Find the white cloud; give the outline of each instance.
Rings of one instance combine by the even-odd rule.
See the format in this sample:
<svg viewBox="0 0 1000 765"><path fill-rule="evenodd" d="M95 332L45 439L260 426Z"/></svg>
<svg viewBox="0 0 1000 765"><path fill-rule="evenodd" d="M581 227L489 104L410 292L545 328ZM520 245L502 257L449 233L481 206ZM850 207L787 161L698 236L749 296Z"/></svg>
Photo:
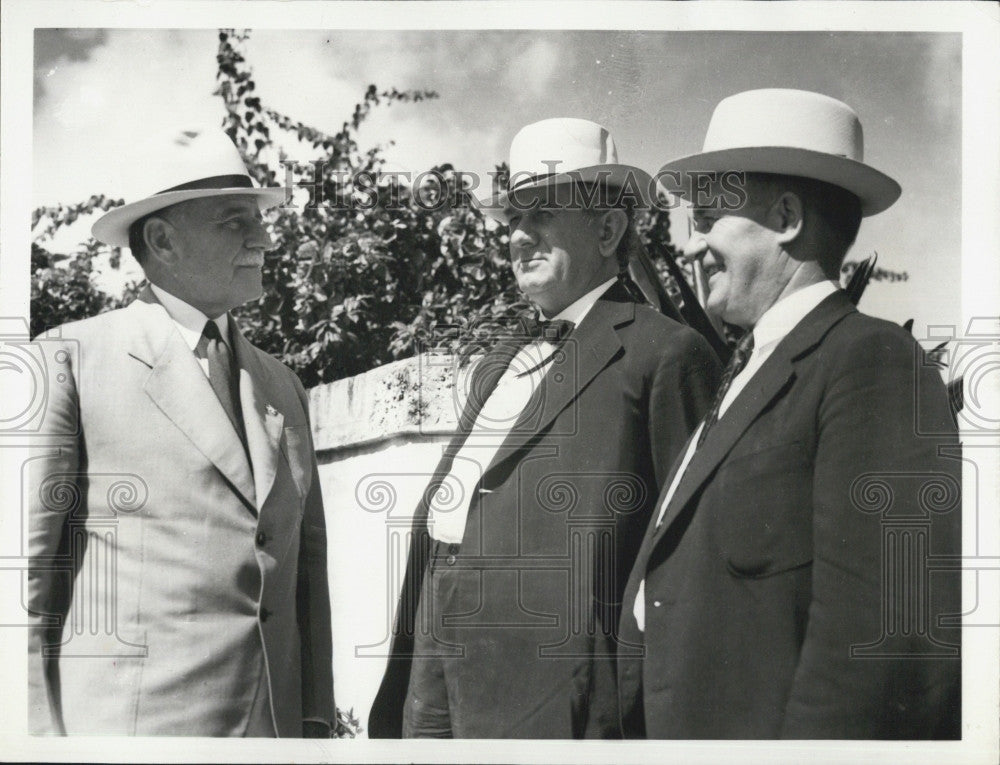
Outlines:
<svg viewBox="0 0 1000 765"><path fill-rule="evenodd" d="M433 102L411 106L399 105L374 112L359 134L360 144L367 146L394 141L394 145L386 149L385 156L398 169L416 173L444 163L450 163L460 170L481 173L491 170L496 162L505 159L507 147L502 144L504 137L500 128L494 125L471 126L466 125L460 130L448 129L442 122L442 115L433 111Z"/></svg>
<svg viewBox="0 0 1000 765"><path fill-rule="evenodd" d="M551 82L557 73L557 68L563 57L558 47L548 39L539 38L517 46L509 52L504 77L505 84L515 93L526 92L536 97L541 97L547 94Z"/></svg>
<svg viewBox="0 0 1000 765"><path fill-rule="evenodd" d="M110 31L107 45L93 49L91 60L79 62L60 61L54 66L55 72L46 82L46 92L35 114L33 165L33 203L77 202L96 192L111 193L121 158L128 155L129 148L153 131L221 120L221 103L211 95L215 85L215 34L211 32Z"/></svg>
<svg viewBox="0 0 1000 765"><path fill-rule="evenodd" d="M363 95L363 88L359 88L350 78L340 77L330 71L324 59L329 50L323 43L326 33L278 34L274 32L253 34L246 45L246 58L254 73L255 91L265 105L295 120L327 132L336 132Z"/></svg>

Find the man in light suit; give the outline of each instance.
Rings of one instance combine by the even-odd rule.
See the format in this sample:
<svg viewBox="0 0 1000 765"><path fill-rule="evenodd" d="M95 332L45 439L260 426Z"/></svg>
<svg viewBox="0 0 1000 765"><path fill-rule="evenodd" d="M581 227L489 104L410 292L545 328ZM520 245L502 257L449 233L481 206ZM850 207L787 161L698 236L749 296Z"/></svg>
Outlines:
<svg viewBox="0 0 1000 765"><path fill-rule="evenodd" d="M272 246L260 212L283 201L283 189L256 187L232 142L222 132L185 133L138 166L148 190L96 221L93 236L110 245L131 247L150 283L128 307L64 326L36 343L47 369L49 385L43 427L47 440L30 464L29 725L35 733L298 737L329 736L334 717L325 523L303 387L293 372L246 341L227 311L260 296L263 253Z"/></svg>
<svg viewBox="0 0 1000 765"><path fill-rule="evenodd" d="M510 188L487 202L485 210L509 226L512 264L519 287L549 321L502 339L478 364L456 436L447 447L418 511L387 669L368 722L372 737L543 738L617 737L618 730L614 670L617 621L625 579L669 463L708 406L719 364L702 336L635 300L623 272L634 204L648 199L649 174L619 163L609 131L587 120L550 119L524 127L512 142Z"/></svg>
<svg viewBox="0 0 1000 765"><path fill-rule="evenodd" d="M702 261L710 277L707 310L745 331L710 412L671 471L626 588L621 630L624 642L644 646L644 660L621 651L619 681L625 735L655 738L953 738L959 735L960 707L959 613L960 467L956 430L943 382L906 330L858 312L837 283L841 264L863 217L886 210L900 195L898 183L863 162L861 122L850 106L821 94L791 90L758 90L722 100L713 114L703 152L668 163L661 172L674 180L702 176L689 187L705 191L693 209L694 232L685 253Z"/></svg>

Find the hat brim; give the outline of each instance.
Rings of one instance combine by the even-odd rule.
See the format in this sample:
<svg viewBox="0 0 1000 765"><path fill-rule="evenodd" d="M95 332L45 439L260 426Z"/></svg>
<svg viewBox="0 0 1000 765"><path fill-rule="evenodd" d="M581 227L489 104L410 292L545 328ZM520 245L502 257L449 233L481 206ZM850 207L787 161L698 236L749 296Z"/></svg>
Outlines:
<svg viewBox="0 0 1000 765"><path fill-rule="evenodd" d="M181 202L194 199L236 195L257 197L261 212L280 204L286 199L286 189L282 187L256 188L239 187L217 189L197 189L167 192L133 202L109 211L94 223L91 230L92 234L97 240L116 247L129 247L128 232L133 223L148 214Z"/></svg>
<svg viewBox="0 0 1000 765"><path fill-rule="evenodd" d="M646 171L633 166L617 164L601 164L545 176L535 181L519 185L513 190L504 190L485 198L472 197L475 205L483 214L503 224L507 224L511 210L517 206L513 202L519 194L541 188L571 183L586 183L599 181L611 186L635 192L641 201L640 207L648 207L652 204L655 187L653 179Z"/></svg>
<svg viewBox="0 0 1000 765"><path fill-rule="evenodd" d="M657 182L669 192L684 197L690 188L668 188L663 182L664 175L671 173L689 174L699 172L754 172L805 177L826 182L852 192L860 199L863 216L867 217L884 211L898 200L901 194L901 186L887 175L866 164L844 157L799 148L766 146L734 148L690 155L665 163L657 175Z"/></svg>

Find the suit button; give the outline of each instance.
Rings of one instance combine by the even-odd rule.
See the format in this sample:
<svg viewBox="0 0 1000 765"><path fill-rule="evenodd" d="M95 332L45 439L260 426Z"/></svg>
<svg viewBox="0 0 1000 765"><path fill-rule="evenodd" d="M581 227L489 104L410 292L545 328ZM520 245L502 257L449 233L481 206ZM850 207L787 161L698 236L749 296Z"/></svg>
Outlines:
<svg viewBox="0 0 1000 765"><path fill-rule="evenodd" d="M653 606L657 608L661 607L662 603L658 600L654 600L653 602Z"/></svg>
<svg viewBox="0 0 1000 765"><path fill-rule="evenodd" d="M259 531L256 536L256 543L258 547L263 547L267 540L267 536L264 531Z"/></svg>
<svg viewBox="0 0 1000 765"><path fill-rule="evenodd" d="M454 565L457 559L455 555L449 555L446 560L446 561L449 566Z"/></svg>
<svg viewBox="0 0 1000 765"><path fill-rule="evenodd" d="M260 620L262 623L267 621L270 616L272 612L266 608L260 608Z"/></svg>

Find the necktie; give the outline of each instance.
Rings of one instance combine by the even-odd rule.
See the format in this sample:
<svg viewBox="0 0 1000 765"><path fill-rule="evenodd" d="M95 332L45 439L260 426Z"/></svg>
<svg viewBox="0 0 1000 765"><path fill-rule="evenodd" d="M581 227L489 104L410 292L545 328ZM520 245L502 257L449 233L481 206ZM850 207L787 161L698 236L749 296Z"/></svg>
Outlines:
<svg viewBox="0 0 1000 765"><path fill-rule="evenodd" d="M222 338L217 324L210 319L206 324L196 349L200 355L208 360L209 372L209 381L217 397L222 405L247 451L247 442L238 393L238 378L234 369L234 360L228 347Z"/></svg>
<svg viewBox="0 0 1000 765"><path fill-rule="evenodd" d="M528 338L544 340L554 345L561 343L574 329L575 325L572 321L564 320L542 320L526 319L525 324L525 331Z"/></svg>
<svg viewBox="0 0 1000 765"><path fill-rule="evenodd" d="M697 443L698 448L703 444L709 430L717 423L722 403L734 378L745 368L752 353L754 344L752 330L742 338L737 346L724 371L720 385L713 404L706 418Z"/></svg>
<svg viewBox="0 0 1000 765"><path fill-rule="evenodd" d="M522 377L543 367L552 359L558 349L576 326L572 321L564 320L537 320L528 318L525 322L524 328L528 341L541 341L546 342L553 346L549 353L531 367L517 372L517 377Z"/></svg>

